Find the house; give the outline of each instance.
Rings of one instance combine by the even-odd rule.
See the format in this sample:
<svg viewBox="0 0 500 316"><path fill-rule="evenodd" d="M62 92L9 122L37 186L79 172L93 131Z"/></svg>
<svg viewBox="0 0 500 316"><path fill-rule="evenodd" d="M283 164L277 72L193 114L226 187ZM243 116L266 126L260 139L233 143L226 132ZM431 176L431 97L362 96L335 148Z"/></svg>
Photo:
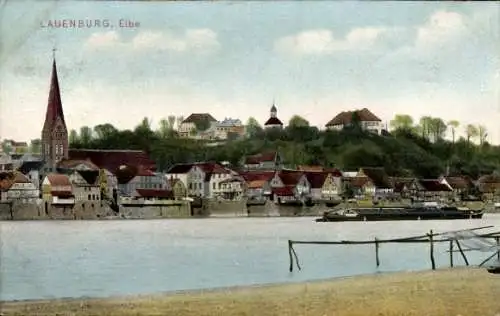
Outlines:
<svg viewBox="0 0 500 316"><path fill-rule="evenodd" d="M453 190L448 184L444 183L439 179L417 179L412 182L412 185L410 190L412 193L412 197L416 197L418 200L431 201L444 201L452 198L453 194Z"/></svg>
<svg viewBox="0 0 500 316"><path fill-rule="evenodd" d="M283 124L281 120L277 117L277 109L274 103L273 104L270 110L270 118L264 123L264 127L267 129L270 129L274 128L281 129L283 128Z"/></svg>
<svg viewBox="0 0 500 316"><path fill-rule="evenodd" d="M479 191L482 195L484 199L489 200L494 200L495 198L500 196L500 176L495 174L490 174L492 175L484 175L480 177L477 181L477 187Z"/></svg>
<svg viewBox="0 0 500 316"><path fill-rule="evenodd" d="M218 183L219 187L218 189L220 193L219 194L220 197L225 200L231 200L235 201L240 200L243 198L245 187L245 181L242 177L238 176L233 176L233 177L223 180Z"/></svg>
<svg viewBox="0 0 500 316"><path fill-rule="evenodd" d="M173 178L171 178L167 180L166 189L172 191L173 197L175 199L181 199L187 197L187 189L184 183L179 179Z"/></svg>
<svg viewBox="0 0 500 316"><path fill-rule="evenodd" d="M154 172L141 166L122 165L115 173L118 183L118 190L121 195L132 196L134 192L138 189L157 189L155 190L165 189L166 185L166 180L163 174Z"/></svg>
<svg viewBox="0 0 500 316"><path fill-rule="evenodd" d="M453 195L456 199L468 193L473 186L473 185L472 181L468 178L459 176L450 177L452 176L443 176L438 179L443 183L446 184L452 188Z"/></svg>
<svg viewBox="0 0 500 316"><path fill-rule="evenodd" d="M1 199L7 201L18 201L24 203L31 203L36 202L39 198L39 190L25 175L18 171L0 172L0 189L3 193Z"/></svg>
<svg viewBox="0 0 500 316"><path fill-rule="evenodd" d="M348 198L365 199L363 200L370 199L374 199L376 191L376 187L371 180L371 179L365 176L359 177L355 176L357 177L343 178L346 183L346 188L345 197Z"/></svg>
<svg viewBox="0 0 500 316"><path fill-rule="evenodd" d="M28 143L23 141L19 142L12 140L8 139L4 139L6 140L3 140L2 145L9 149L9 153L12 154L21 154L25 153L29 151L29 147Z"/></svg>
<svg viewBox="0 0 500 316"><path fill-rule="evenodd" d="M209 140L222 140L233 139L241 137L245 135L245 127L239 119L226 118L222 121L213 123L208 129L204 131L200 131L197 138Z"/></svg>
<svg viewBox="0 0 500 316"><path fill-rule="evenodd" d="M311 188L310 196L312 200L317 201L328 201L337 200L341 198L342 192L342 175L339 171L329 172L306 172L305 174L310 184Z"/></svg>
<svg viewBox="0 0 500 316"><path fill-rule="evenodd" d="M309 196L311 188L311 186L304 172L293 170L282 170L276 172L273 178L271 179L270 184L273 194L273 200L278 203L295 201L302 200Z"/></svg>
<svg viewBox="0 0 500 316"><path fill-rule="evenodd" d="M69 149L68 153L69 157L68 159L77 161L74 168L85 168L87 167L93 169L96 167L101 170L100 181L105 193L108 198L114 198L118 189L118 180L115 173L123 166L131 166L135 168L139 168L139 166L144 169L154 171L157 169L155 163L144 151L136 150L110 150L78 149Z"/></svg>
<svg viewBox="0 0 500 316"><path fill-rule="evenodd" d="M246 157L243 163L245 170L280 170L283 166L283 161L281 155L276 151L271 151L248 156Z"/></svg>
<svg viewBox="0 0 500 316"><path fill-rule="evenodd" d="M27 161L23 162L21 166L17 169L27 177L34 185L37 189L40 189L42 181L43 181L43 169L45 164L43 161L37 160L32 161Z"/></svg>
<svg viewBox="0 0 500 316"><path fill-rule="evenodd" d="M180 137L185 137L187 138L193 136L197 136L199 127L205 127L204 130L207 130L217 123L217 121L211 114L207 113L194 113L185 118L181 123L178 128L178 133Z"/></svg>
<svg viewBox="0 0 500 316"><path fill-rule="evenodd" d="M383 168L363 167L357 173L356 177L368 177L375 188L374 196L377 198L384 198L390 196L393 192L393 186L388 176Z"/></svg>
<svg viewBox="0 0 500 316"><path fill-rule="evenodd" d="M274 177L276 172L272 171L250 171L246 172L241 172L240 175L246 183L244 185L247 192L243 193L248 197L249 200L266 200L272 193L270 182Z"/></svg>
<svg viewBox="0 0 500 316"><path fill-rule="evenodd" d="M75 201L79 202L100 201L101 199L101 189L99 181L99 170L74 170L69 176L70 181L73 186L73 194L75 198Z"/></svg>
<svg viewBox="0 0 500 316"><path fill-rule="evenodd" d="M394 178L390 178L391 184L392 182L393 192L395 196L395 197L400 198L406 199L411 198L412 190L412 186L413 182L417 179L413 178L393 177Z"/></svg>
<svg viewBox="0 0 500 316"><path fill-rule="evenodd" d="M42 197L44 201L55 205L59 204L63 205L68 204L74 204L75 200L73 193L73 187L70 180L68 176L63 174L50 173L46 175L42 183Z"/></svg>
<svg viewBox="0 0 500 316"><path fill-rule="evenodd" d="M167 179L176 179L181 181L186 188L187 188L189 184L188 182L188 178L190 178L190 172L194 164L190 163L182 163L180 164L176 164L169 169L168 170L165 175Z"/></svg>
<svg viewBox="0 0 500 316"><path fill-rule="evenodd" d="M201 178L203 181L201 194L200 196L207 198L222 198L225 194L225 196L229 196L223 190L222 182L234 178L230 170L217 163L205 162L207 163L198 163L194 164L192 171L193 175L197 175L198 182L201 174Z"/></svg>
<svg viewBox="0 0 500 316"><path fill-rule="evenodd" d="M341 130L346 127L352 126L357 121L362 129L368 131L380 134L382 133L383 125L381 119L374 114L366 108L360 110L348 111L343 111L337 115L326 124L326 128L330 130Z"/></svg>

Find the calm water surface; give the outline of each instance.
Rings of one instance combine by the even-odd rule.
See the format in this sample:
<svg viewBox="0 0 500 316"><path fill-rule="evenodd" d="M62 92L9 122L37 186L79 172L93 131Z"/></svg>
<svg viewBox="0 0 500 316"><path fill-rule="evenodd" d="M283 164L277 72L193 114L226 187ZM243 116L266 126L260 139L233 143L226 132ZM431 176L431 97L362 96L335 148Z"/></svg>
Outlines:
<svg viewBox="0 0 500 316"><path fill-rule="evenodd" d="M360 246L295 245L303 270L289 273L287 240L357 240L411 236L425 233L432 229L437 232L489 225L494 225L500 230L500 214L486 214L482 220L368 222L336 223L315 223L312 218L246 218L124 221L54 221L0 222L0 300L72 297L90 296L94 297L152 293L168 291L280 282L290 282L389 271L430 269L429 244L383 244L380 249L381 266L376 269L374 245ZM449 266L446 242L436 246L436 266ZM479 264L489 253L470 252L468 257L472 264ZM455 264L464 265L458 253L455 258Z"/></svg>

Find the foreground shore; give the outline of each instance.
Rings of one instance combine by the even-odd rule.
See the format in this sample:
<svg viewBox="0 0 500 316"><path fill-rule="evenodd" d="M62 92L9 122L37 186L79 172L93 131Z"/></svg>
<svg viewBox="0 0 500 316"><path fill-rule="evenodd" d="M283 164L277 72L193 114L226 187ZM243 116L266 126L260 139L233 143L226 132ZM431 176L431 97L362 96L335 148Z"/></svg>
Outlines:
<svg viewBox="0 0 500 316"><path fill-rule="evenodd" d="M213 315L302 315L364 316L368 315L387 316L420 315L433 316L468 315L495 316L500 315L500 277L487 273L485 269L474 269L456 268L452 269L432 271L382 274L304 283L248 287L205 291L197 291L169 294L103 299L76 299L6 302L0 304L3 315L174 315L178 316Z"/></svg>

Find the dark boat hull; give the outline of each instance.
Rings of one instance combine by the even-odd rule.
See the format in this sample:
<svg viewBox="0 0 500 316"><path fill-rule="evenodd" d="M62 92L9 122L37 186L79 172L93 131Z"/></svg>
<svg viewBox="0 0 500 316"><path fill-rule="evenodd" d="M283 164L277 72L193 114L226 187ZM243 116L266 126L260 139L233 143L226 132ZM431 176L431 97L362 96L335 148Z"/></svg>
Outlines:
<svg viewBox="0 0 500 316"><path fill-rule="evenodd" d="M470 219L480 219L483 215L483 211L471 211L449 210L425 209L420 210L416 209L385 210L381 209L374 209L372 210L362 210L360 211L356 210L358 216L339 214L332 212L327 212L320 218L315 221L320 222L330 222L353 221L386 221L409 220L447 220Z"/></svg>

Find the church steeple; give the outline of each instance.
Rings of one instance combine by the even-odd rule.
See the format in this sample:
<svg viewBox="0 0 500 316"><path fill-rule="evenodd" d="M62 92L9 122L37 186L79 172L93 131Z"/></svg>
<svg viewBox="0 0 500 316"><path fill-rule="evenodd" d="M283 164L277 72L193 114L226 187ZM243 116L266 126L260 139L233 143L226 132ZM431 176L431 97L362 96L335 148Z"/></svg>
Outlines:
<svg viewBox="0 0 500 316"><path fill-rule="evenodd" d="M55 53L53 59L52 70L49 94L45 120L42 132L42 155L48 166L54 168L58 161L64 158L67 158L68 152L68 134L64 116L57 72Z"/></svg>

